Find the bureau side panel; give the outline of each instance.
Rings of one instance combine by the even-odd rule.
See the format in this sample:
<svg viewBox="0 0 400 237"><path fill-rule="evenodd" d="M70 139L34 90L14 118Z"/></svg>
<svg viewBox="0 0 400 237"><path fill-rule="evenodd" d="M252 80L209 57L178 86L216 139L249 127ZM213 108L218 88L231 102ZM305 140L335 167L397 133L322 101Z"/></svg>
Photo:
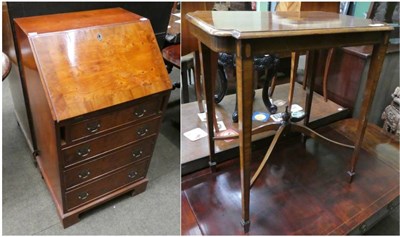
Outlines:
<svg viewBox="0 0 400 237"><path fill-rule="evenodd" d="M62 210L62 199L60 182L59 161L58 161L56 137L56 125L51 112L46 96L37 68L29 42L28 38L16 23L16 28L18 51L21 60L22 74L26 81L27 93L32 114L33 126L34 133L36 138L39 155L36 157L43 176L54 200L55 201L59 212Z"/></svg>

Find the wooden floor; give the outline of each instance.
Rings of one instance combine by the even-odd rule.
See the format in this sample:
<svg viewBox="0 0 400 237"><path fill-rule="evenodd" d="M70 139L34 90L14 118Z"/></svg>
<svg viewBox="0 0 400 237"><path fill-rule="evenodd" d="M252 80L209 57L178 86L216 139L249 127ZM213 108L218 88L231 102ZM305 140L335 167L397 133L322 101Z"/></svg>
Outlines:
<svg viewBox="0 0 400 237"><path fill-rule="evenodd" d="M369 124L353 182L349 184L346 172L349 166L350 157L352 150L309 139L303 144L299 136L289 136L280 142L259 178L251 190L250 215L251 224L249 234L278 235L323 235L328 234L341 235L349 233L399 196L399 143L392 137L385 136L381 129ZM218 165L217 173L210 174L208 169L184 176L182 180L182 225L182 235L234 235L243 234L241 223L241 201L239 167L238 158ZM338 122L317 130L326 136L350 144L354 136L356 125L353 119ZM265 152L256 150L253 154L252 171L254 171Z"/></svg>
<svg viewBox="0 0 400 237"><path fill-rule="evenodd" d="M181 151L182 173L187 174L201 168L208 166L208 158L209 153L208 142L208 136L193 142L182 134L195 128L200 128L207 132L205 122L200 121L197 114L199 112L197 102L194 102L181 105ZM321 95L314 93L313 102L310 119L311 122L310 127L326 124L345 118L349 115L349 111L337 104L331 101L325 102ZM216 112L219 120L223 120L226 127L238 131L238 127L237 123L232 123L231 117L235 104L235 95L229 95L224 98L220 104L216 106ZM218 162L219 153L229 151L235 155L234 149L238 147L238 139L231 142L222 141L215 141L216 152ZM274 101L281 100L287 101L287 96L289 89L289 84L277 85L273 97ZM306 93L300 84L296 84L293 103L299 105L304 108L305 103ZM254 102L253 111L268 112L263 104L261 90L256 90L256 94ZM259 141L274 134L274 132L270 131L253 136L253 141ZM253 128L263 124L262 122L253 121ZM278 112L283 112L285 106L278 106ZM227 156L226 152L223 156ZM268 122L272 121L271 118Z"/></svg>

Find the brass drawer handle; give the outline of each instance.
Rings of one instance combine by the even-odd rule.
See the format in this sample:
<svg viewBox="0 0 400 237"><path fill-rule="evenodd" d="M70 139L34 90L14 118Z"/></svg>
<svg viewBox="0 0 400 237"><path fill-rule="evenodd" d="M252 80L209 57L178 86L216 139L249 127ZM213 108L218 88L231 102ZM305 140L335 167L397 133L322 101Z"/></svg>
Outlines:
<svg viewBox="0 0 400 237"><path fill-rule="evenodd" d="M78 174L79 179L80 178L81 179L85 179L91 174L90 171L86 170L84 170L82 171Z"/></svg>
<svg viewBox="0 0 400 237"><path fill-rule="evenodd" d="M76 153L77 153L78 156L82 157L86 157L91 151L90 147L88 145L87 147L83 147L78 149Z"/></svg>
<svg viewBox="0 0 400 237"><path fill-rule="evenodd" d="M147 111L145 111L147 110L142 108L141 112L135 111L134 114L136 117L140 118L144 116Z"/></svg>
<svg viewBox="0 0 400 237"><path fill-rule="evenodd" d="M142 157L140 156L144 153L143 152L142 150L137 150L132 152L132 156L135 158L137 158Z"/></svg>
<svg viewBox="0 0 400 237"><path fill-rule="evenodd" d="M97 121L89 123L88 123L86 127L87 131L91 133L93 133L97 132L100 128L101 126L99 122Z"/></svg>
<svg viewBox="0 0 400 237"><path fill-rule="evenodd" d="M134 179L137 175L138 173L135 171L131 171L130 173L129 171L128 177L132 179Z"/></svg>
<svg viewBox="0 0 400 237"><path fill-rule="evenodd" d="M146 128L142 128L137 131L137 135L141 136L145 136L149 130Z"/></svg>
<svg viewBox="0 0 400 237"><path fill-rule="evenodd" d="M83 200L87 199L88 195L89 196L88 192L82 192L84 193L80 193L78 196L78 199Z"/></svg>

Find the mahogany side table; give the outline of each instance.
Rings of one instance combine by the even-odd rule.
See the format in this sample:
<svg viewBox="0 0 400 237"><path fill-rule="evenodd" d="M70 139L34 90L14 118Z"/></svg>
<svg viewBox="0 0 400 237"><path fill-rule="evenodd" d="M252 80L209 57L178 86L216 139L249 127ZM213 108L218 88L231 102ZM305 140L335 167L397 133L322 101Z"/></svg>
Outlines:
<svg viewBox="0 0 400 237"><path fill-rule="evenodd" d="M251 140L252 134L268 130L277 130L278 138L287 124L275 123L260 127L252 130L253 80L253 56L267 53L273 53L310 50L310 61L307 69L310 73L308 82L303 131L310 131L307 127L311 109L315 72L314 72L317 49L359 45L373 45L373 50L367 83L364 92L363 100L357 130L357 138L354 146L347 146L354 148L348 173L351 181L355 173L355 169L368 120L368 116L381 70L388 42L389 35L392 27L380 22L332 13L322 12L275 12L199 11L186 14L191 33L199 40L199 47L204 78L205 94L207 109L207 121L210 155L210 167L214 172L216 168L214 140L219 138L214 136L213 125L215 114L213 96L217 63L217 52L236 53L237 96L238 100L239 126L240 161L242 216L242 224L245 232L249 232L250 224L249 202L251 186L260 171L260 167L252 179L250 172L251 152ZM291 82L288 101L290 107L295 82ZM270 153L271 147L263 161L264 165ZM294 124L286 127L301 127ZM273 146L277 139L273 139L271 146Z"/></svg>

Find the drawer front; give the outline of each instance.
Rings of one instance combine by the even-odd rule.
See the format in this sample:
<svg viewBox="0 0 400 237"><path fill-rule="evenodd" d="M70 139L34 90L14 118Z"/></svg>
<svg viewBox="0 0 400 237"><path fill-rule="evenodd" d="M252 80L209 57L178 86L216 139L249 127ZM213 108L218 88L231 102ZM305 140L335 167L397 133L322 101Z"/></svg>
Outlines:
<svg viewBox="0 0 400 237"><path fill-rule="evenodd" d="M83 162L103 154L106 152L109 152L115 149L138 140L147 138L157 133L160 120L159 117L149 121L115 131L115 132L88 141L68 148L64 148L62 152L64 160L64 166L67 167L73 164Z"/></svg>
<svg viewBox="0 0 400 237"><path fill-rule="evenodd" d="M149 160L144 160L144 161L133 164L126 167L114 173L100 178L79 188L70 191L65 194L66 206L67 210L68 210L86 203L92 200L107 194L117 189L139 180L146 176Z"/></svg>
<svg viewBox="0 0 400 237"><path fill-rule="evenodd" d="M109 113L98 117L74 124L73 124L66 129L69 133L69 141L76 141L80 139L87 138L91 136L96 134L100 134L110 129L132 122L137 121L140 119L144 119L157 114L161 111L161 104L162 100L160 96L154 96L145 101L125 109Z"/></svg>
<svg viewBox="0 0 400 237"><path fill-rule="evenodd" d="M66 188L69 189L74 186L81 184L81 183L90 181L100 176L108 173L114 170L134 162L150 157L155 143L155 135L149 138L133 144L126 147L118 150L102 157L72 168L64 172L64 179L66 184Z"/></svg>

